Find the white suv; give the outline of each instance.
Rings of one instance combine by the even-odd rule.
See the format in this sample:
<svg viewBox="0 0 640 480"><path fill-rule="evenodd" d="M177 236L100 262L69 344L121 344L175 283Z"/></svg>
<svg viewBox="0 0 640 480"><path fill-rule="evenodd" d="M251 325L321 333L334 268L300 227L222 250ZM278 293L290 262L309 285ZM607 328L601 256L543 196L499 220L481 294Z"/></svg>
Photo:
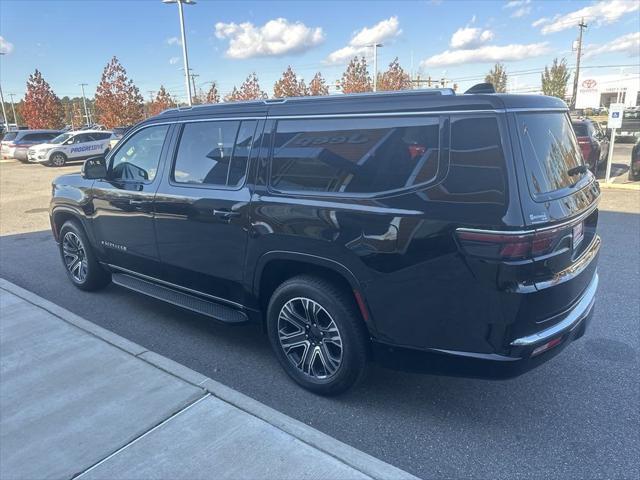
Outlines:
<svg viewBox="0 0 640 480"><path fill-rule="evenodd" d="M69 161L83 160L90 157L106 154L110 147L110 140L112 137L112 132L108 131L92 130L84 130L80 131L68 132L59 135L48 143L39 144L29 148L27 157L29 162L40 163L60 167L64 165Z"/></svg>

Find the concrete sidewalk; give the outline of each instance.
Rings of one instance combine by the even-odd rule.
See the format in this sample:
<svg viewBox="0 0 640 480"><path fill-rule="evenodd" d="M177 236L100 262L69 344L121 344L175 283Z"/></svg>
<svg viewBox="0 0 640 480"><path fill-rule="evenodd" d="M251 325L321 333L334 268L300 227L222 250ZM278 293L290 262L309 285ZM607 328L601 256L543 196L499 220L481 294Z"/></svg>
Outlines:
<svg viewBox="0 0 640 480"><path fill-rule="evenodd" d="M227 479L367 479L415 478L409 474L370 456L189 369L97 326L58 306L0 278L0 476L3 480L52 478L139 479L191 479L204 478Z"/></svg>

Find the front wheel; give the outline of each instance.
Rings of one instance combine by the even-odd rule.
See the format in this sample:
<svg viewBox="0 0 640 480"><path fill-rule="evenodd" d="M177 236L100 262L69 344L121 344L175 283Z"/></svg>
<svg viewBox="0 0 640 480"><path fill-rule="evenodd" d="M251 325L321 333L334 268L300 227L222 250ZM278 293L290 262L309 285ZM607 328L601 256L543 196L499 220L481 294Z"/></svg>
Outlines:
<svg viewBox="0 0 640 480"><path fill-rule="evenodd" d="M301 275L288 280L275 290L270 301L267 313L267 326L270 342L280 363L290 377L303 387L318 394L327 395L334 395L349 389L361 379L366 369L367 357L367 339L366 330L352 298L344 291L329 281L315 276Z"/></svg>
<svg viewBox="0 0 640 480"><path fill-rule="evenodd" d="M54 153L50 158L49 164L55 167L61 167L65 165L66 163L66 158L64 154L60 153Z"/></svg>
<svg viewBox="0 0 640 480"><path fill-rule="evenodd" d="M107 285L110 281L110 274L104 270L98 262L93 252L83 229L75 221L66 221L60 229L60 254L68 276L71 281L77 288L88 291L97 290Z"/></svg>

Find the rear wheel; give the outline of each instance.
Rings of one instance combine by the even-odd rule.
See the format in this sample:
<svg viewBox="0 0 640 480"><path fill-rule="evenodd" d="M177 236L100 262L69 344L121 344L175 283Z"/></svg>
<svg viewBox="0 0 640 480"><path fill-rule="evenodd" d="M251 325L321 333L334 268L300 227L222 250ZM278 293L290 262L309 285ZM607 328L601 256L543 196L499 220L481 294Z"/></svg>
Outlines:
<svg viewBox="0 0 640 480"><path fill-rule="evenodd" d="M107 285L110 281L110 274L104 270L98 262L93 252L83 229L75 221L66 221L60 229L60 254L68 276L71 281L77 288L88 291L97 290Z"/></svg>
<svg viewBox="0 0 640 480"><path fill-rule="evenodd" d="M67 160L65 155L61 153L54 153L50 158L49 164L55 167L61 167L65 165Z"/></svg>
<svg viewBox="0 0 640 480"><path fill-rule="evenodd" d="M329 281L318 277L302 275L288 280L275 290L270 301L267 313L267 325L270 342L280 363L291 378L306 389L322 395L332 395L340 393L352 387L365 373L367 358L367 338L366 331L352 299L342 290Z"/></svg>

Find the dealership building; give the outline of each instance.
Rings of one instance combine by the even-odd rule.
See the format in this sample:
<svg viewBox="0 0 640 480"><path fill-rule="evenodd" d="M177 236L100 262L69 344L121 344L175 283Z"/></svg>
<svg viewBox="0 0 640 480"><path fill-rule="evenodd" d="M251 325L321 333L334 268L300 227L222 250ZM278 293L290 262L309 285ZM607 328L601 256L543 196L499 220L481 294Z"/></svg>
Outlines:
<svg viewBox="0 0 640 480"><path fill-rule="evenodd" d="M634 107L640 105L640 75L636 74L622 75L612 75L594 76L587 74L582 74L578 83L578 90L576 100L576 108L579 109L605 107L609 107L610 103L617 103L618 99L628 107Z"/></svg>

